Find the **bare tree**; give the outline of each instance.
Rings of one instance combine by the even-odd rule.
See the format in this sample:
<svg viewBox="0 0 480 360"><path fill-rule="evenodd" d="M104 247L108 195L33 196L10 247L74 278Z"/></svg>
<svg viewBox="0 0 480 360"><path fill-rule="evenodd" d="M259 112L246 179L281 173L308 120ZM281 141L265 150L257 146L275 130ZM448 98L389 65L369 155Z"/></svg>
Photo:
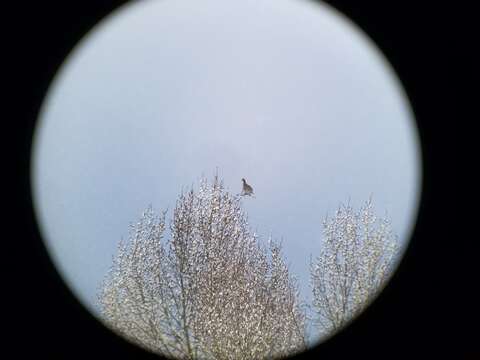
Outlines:
<svg viewBox="0 0 480 360"><path fill-rule="evenodd" d="M373 206L371 199L357 212L349 205L339 207L332 219L326 218L323 224L324 230L324 241L321 253L311 264L311 284L313 292L313 307L317 316L317 324L323 335L329 335L341 328L367 306L381 289L391 272L394 257L398 250L397 239L393 234L388 219L377 219L373 212Z"/></svg>
<svg viewBox="0 0 480 360"><path fill-rule="evenodd" d="M295 279L290 275L281 253L281 245L269 240L268 246L262 246L256 235L251 232L239 197L228 194L219 178L215 177L212 185L202 179L198 193L193 190L180 195L173 213L173 218L167 230L165 223L166 212L157 217L151 207L146 210L137 224L133 225L129 241L120 243L117 256L100 289L99 300L102 315L106 323L132 341L154 352L171 357L185 359L255 359L283 357L305 349L305 318Z"/></svg>

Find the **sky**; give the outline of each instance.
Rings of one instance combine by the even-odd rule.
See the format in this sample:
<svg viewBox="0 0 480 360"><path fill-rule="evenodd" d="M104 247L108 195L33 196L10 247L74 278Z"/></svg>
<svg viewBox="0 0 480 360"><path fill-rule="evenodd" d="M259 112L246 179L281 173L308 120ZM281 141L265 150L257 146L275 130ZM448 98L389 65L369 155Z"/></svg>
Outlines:
<svg viewBox="0 0 480 360"><path fill-rule="evenodd" d="M421 183L421 155L414 117L400 83L388 62L367 36L348 19L330 7L306 0L161 0L149 0L127 5L116 11L84 37L68 57L52 84L45 100L34 137L32 157L32 187L37 218L49 255L69 287L90 311L97 313L96 294L116 252L116 247L121 238L128 238L129 224L138 220L143 210L151 204L157 213L166 208L172 209L182 188L195 187L202 176L212 179L217 169L228 190L235 194L241 192L241 177L253 186L256 196L243 201L252 229L265 239L270 235L283 241L284 253L291 271L298 277L302 296L309 300L309 258L320 253L322 236L322 220L348 200L356 209L372 196L378 216L387 214L401 243L407 244L416 217Z"/></svg>

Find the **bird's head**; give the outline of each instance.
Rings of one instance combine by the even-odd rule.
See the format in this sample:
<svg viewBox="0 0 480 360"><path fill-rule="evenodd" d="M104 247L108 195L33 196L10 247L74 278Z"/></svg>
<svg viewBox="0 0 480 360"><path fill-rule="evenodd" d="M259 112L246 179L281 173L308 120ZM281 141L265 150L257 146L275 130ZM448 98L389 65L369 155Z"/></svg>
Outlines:
<svg viewBox="0 0 480 360"><path fill-rule="evenodd" d="M244 184L245 182L247 181L243 178L241 179Z"/></svg>

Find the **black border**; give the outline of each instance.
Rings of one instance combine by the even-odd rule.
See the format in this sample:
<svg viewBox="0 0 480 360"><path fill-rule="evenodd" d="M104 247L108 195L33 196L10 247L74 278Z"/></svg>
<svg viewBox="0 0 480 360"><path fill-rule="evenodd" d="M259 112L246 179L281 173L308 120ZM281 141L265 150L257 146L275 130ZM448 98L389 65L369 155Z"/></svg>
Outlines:
<svg viewBox="0 0 480 360"><path fill-rule="evenodd" d="M430 5L416 1L332 1L326 1L361 27L383 52L401 80L413 108L422 144L423 164L423 187L418 221L409 247L400 267L380 297L352 325L313 351L298 358L342 359L352 355L372 358L386 358L397 355L427 355L452 353L457 355L465 350L464 340L470 337L458 326L452 331L453 319L448 309L458 304L445 299L444 289L448 276L442 256L447 254L445 244L450 235L446 228L446 217L438 214L445 205L439 198L448 175L441 182L433 175L448 157L438 158L439 138L443 138L449 131L440 124L446 115L442 106L441 86L437 79L444 65L442 61L444 50L443 17L449 10L438 4ZM11 16L6 35L12 40L7 56L13 63L8 69L14 79L8 119L10 119L7 140L19 176L12 187L15 191L9 207L8 232L13 251L4 256L8 265L9 291L3 295L15 311L4 308L12 325L8 341L19 358L34 356L38 358L86 358L90 356L121 359L159 358L145 352L113 335L84 309L62 282L47 255L35 221L29 183L31 141L36 119L49 84L65 58L82 37L109 13L128 2L116 0L56 1L17 3L16 8L6 13Z"/></svg>

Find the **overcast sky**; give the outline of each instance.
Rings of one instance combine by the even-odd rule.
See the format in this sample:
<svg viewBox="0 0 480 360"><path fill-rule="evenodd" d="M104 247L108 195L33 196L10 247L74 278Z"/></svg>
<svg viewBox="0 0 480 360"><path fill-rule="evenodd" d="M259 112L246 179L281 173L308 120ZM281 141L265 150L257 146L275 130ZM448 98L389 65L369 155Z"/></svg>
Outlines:
<svg viewBox="0 0 480 360"><path fill-rule="evenodd" d="M202 174L211 178L217 167L228 189L235 194L241 191L241 177L246 178L256 191L256 198L244 199L252 228L265 237L283 238L284 251L293 273L299 277L303 296L309 299L308 274L309 256L318 254L322 237L321 220L349 200L357 209L372 193L377 215L388 215L401 242L406 242L416 215L420 181L420 152L414 118L399 82L383 55L355 25L331 8L304 0L244 0L160 1L150 0L123 7L85 37L66 61L51 87L45 102L34 140L32 184L38 219L50 255L69 286L89 309L95 311L95 294L110 265L120 238L128 238L128 225L138 220L141 213L150 203L156 211L173 207L182 187L196 186Z"/></svg>

